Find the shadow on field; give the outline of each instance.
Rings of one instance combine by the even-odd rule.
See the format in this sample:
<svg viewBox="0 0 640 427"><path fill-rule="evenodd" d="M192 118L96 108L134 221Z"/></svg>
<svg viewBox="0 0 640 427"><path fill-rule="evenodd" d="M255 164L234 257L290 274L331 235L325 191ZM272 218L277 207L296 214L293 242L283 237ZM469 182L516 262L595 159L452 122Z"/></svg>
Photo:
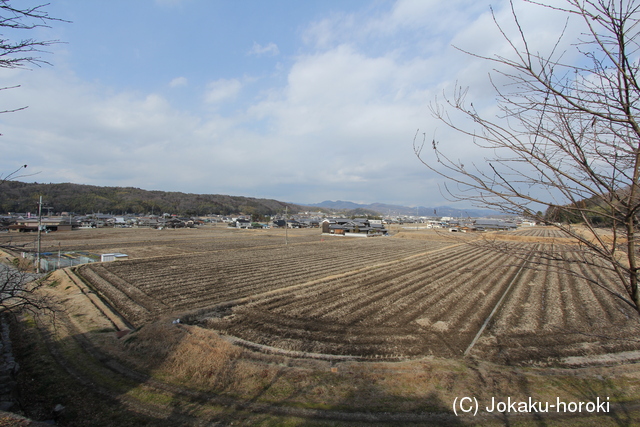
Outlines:
<svg viewBox="0 0 640 427"><path fill-rule="evenodd" d="M565 385L565 390L572 395L576 396L576 401L585 402L602 402L601 407L605 408L607 412L602 416L611 420L615 425L622 426L627 426L638 425L639 421L638 412L639 404L627 402L628 398L624 390L620 389L614 382L607 378L601 377L600 381L591 381L579 379L569 382Z"/></svg>
<svg viewBox="0 0 640 427"><path fill-rule="evenodd" d="M606 425L629 426L640 425L640 406L637 401L637 391L628 387L629 383L620 379L606 378L619 368L604 368L566 369L543 371L535 370L531 371L492 364L484 364L474 360L467 365L478 379L477 383L484 389L481 406L485 412L485 419L495 424L504 425L527 425L546 426L567 425L571 426L586 425ZM508 404L500 407L499 402ZM631 384L637 383L632 379ZM491 412L486 408L493 408ZM513 403L511 407L506 405Z"/></svg>
<svg viewBox="0 0 640 427"><path fill-rule="evenodd" d="M183 378L191 391L181 390L170 403L173 419L178 420L185 414L225 425L233 423L279 425L286 422L292 425L364 425L368 424L383 425L422 423L428 420L431 425L459 425L458 420L450 415L449 405L441 401L437 394L431 394L419 402L413 402L408 408L401 394L393 395L383 385L379 376L369 374L361 363L332 363L324 361L288 358L283 356L251 352L232 345L211 330L187 325L154 324L147 326L124 341L130 353L145 355L146 360L154 359L154 365L160 372L170 372L177 377ZM156 348L154 336L162 333L166 351ZM150 358L151 353L160 356Z"/></svg>
<svg viewBox="0 0 640 427"><path fill-rule="evenodd" d="M436 393L426 396L419 410L402 412L402 398L391 394L362 369L322 362L293 361L280 357L257 355L249 361L245 352L206 330L163 322L148 325L118 340L114 338L114 331L105 329L90 332L91 341L86 334L75 333L54 341L32 323L24 322L13 327L16 357L21 366L18 381L16 412L39 421L51 420L62 426L125 426L249 425L289 425L302 426L325 425L425 425L461 425L450 413L449 404L442 402ZM114 349L107 354L92 345L93 340L112 344ZM183 383L165 381L170 377L183 378ZM60 328L73 326L62 320ZM54 411L56 405L62 405L64 410Z"/></svg>
<svg viewBox="0 0 640 427"><path fill-rule="evenodd" d="M609 411L605 413L537 413L521 415L507 412L483 413L483 408L490 404L490 395L505 401L509 395L519 400L540 394L540 384L515 369L468 361L464 371L446 372L440 364L423 372L417 370L412 382L403 383L385 363L327 362L251 353L234 346L207 330L163 321L148 325L119 340L113 338L114 330L92 331L92 339L112 344L113 354L106 354L97 350L83 333L70 335L51 345L33 324L25 322L13 331L16 355L21 367L19 375L19 409L24 415L40 421L55 420L60 426L124 426L251 425L281 425L304 426L329 425L441 425L445 426L494 424L503 425L578 425L582 423L626 426L638 424L638 406L634 403L624 404L630 394L613 380L595 375L584 376L570 375L545 380L565 402L592 402L610 397ZM457 418L452 412L452 395L476 394L481 403L479 417ZM66 407L57 416L53 409L57 404ZM183 379L181 383L167 381L170 377ZM555 398L547 397L548 403L555 403Z"/></svg>

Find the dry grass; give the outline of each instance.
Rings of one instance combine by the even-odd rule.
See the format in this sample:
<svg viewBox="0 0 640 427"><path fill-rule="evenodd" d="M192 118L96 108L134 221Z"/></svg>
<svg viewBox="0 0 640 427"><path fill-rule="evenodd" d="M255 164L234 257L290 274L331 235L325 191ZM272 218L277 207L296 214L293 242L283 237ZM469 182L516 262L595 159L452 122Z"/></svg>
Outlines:
<svg viewBox="0 0 640 427"><path fill-rule="evenodd" d="M129 358L136 361L136 365L147 370L150 368L155 373L165 377L217 391L225 390L244 373L238 371L238 360L241 355L242 351L221 338L216 334L200 328L183 325L178 326L167 322L156 322L147 325L124 340L124 347Z"/></svg>
<svg viewBox="0 0 640 427"><path fill-rule="evenodd" d="M471 233L467 234L467 233L454 234L447 231L429 230L407 230L405 231L400 231L392 236L391 238L417 240L431 240L446 241L457 242L461 240L469 240L473 238Z"/></svg>
<svg viewBox="0 0 640 427"><path fill-rule="evenodd" d="M26 272L35 272L35 268L33 262L27 259L19 257L15 257L11 254L7 252L0 250L0 260L6 263L10 263L20 270Z"/></svg>
<svg viewBox="0 0 640 427"><path fill-rule="evenodd" d="M477 235L482 239L491 241L495 240L504 241L510 241L528 243L560 244L578 244L577 240L572 238L558 237L527 236L502 234L500 233L486 233Z"/></svg>
<svg viewBox="0 0 640 427"><path fill-rule="evenodd" d="M445 230L406 230L398 232L392 238L416 240L435 240L455 242L466 242L476 240L489 240L510 241L527 243L564 244L574 244L578 243L574 238L555 237L529 236L502 233L500 232L486 232L452 233Z"/></svg>
<svg viewBox="0 0 640 427"><path fill-rule="evenodd" d="M119 346L118 357L133 365L137 368L165 381L208 392L222 393L243 399L250 399L263 392L274 380L278 374L279 368L268 364L252 363L243 359L243 350L231 344L212 331L187 325L175 325L166 320L148 324L136 332L127 336Z"/></svg>
<svg viewBox="0 0 640 427"><path fill-rule="evenodd" d="M220 393L240 399L296 407L354 411L391 412L447 412L456 396L473 395L483 402L489 402L492 397L526 400L530 395L533 399L554 401L557 396L568 401L585 397L579 395L586 388L594 388L616 395L619 401L631 401L640 396L640 379L629 375L638 369L626 370L624 376L617 373L615 368L588 368L580 370L548 370L499 366L472 360L449 360L438 358L426 358L410 361L390 363L366 362L343 362L333 363L251 353L232 345L214 332L196 327L183 325L177 326L164 321L150 324L130 336L122 345L120 357L151 373L156 378L208 392ZM602 377L611 378L606 386L609 390L602 389Z"/></svg>
<svg viewBox="0 0 640 427"><path fill-rule="evenodd" d="M452 375L450 369L438 369L436 365L458 365L458 362L419 363L415 362L398 364L394 364L349 362L334 364L317 361L297 361L278 356L269 356L253 354L231 344L212 331L185 325L176 326L165 321L149 324L125 339L122 345L120 357L163 380L210 392L216 392L243 399L313 408L387 411L446 410L437 389L454 390L453 384L458 381L460 373ZM425 369L430 372L425 377Z"/></svg>

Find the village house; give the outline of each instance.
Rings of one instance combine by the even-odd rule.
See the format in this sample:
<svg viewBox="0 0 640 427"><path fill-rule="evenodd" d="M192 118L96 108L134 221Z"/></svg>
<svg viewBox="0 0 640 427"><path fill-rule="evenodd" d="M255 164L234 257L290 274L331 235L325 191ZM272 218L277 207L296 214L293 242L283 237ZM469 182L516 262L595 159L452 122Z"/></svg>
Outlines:
<svg viewBox="0 0 640 427"><path fill-rule="evenodd" d="M325 219L322 224L322 230L323 234L341 235L350 236L379 236L388 234L381 220L369 220L362 218L353 219L353 220L342 218L332 218L330 219Z"/></svg>
<svg viewBox="0 0 640 427"><path fill-rule="evenodd" d="M517 224L515 222L497 219L477 219L475 222L475 227L477 231L488 230L492 231L499 230L514 230L517 228Z"/></svg>
<svg viewBox="0 0 640 427"><path fill-rule="evenodd" d="M74 228L77 228L80 224L70 217L53 217L51 218L42 218L40 221L36 218L19 218L15 220L15 223L9 226L9 230L23 232L38 231L38 225L40 222L43 231L70 231Z"/></svg>
<svg viewBox="0 0 640 427"><path fill-rule="evenodd" d="M235 227L237 228L246 229L251 227L251 222L249 219L243 218L237 218L235 222ZM233 222L229 225L232 226Z"/></svg>

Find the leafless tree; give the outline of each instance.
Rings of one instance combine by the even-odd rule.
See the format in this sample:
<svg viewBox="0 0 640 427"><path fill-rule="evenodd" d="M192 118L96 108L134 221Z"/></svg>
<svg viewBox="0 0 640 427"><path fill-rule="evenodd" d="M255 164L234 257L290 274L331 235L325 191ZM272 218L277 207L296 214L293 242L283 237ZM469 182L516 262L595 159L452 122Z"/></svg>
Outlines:
<svg viewBox="0 0 640 427"><path fill-rule="evenodd" d="M44 293L41 289L51 283L47 278L39 278L34 274L29 272L25 266L11 263L0 263L0 314L9 313L13 314L29 312L36 317L44 313L55 314L56 310L54 301Z"/></svg>
<svg viewBox="0 0 640 427"><path fill-rule="evenodd" d="M38 66L49 63L41 58L40 54L45 53L47 47L60 42L56 40L38 40L31 38L23 38L13 39L6 36L7 31L31 30L41 27L49 27L48 23L52 21L69 22L57 18L51 17L45 9L48 4L43 4L31 7L14 7L9 0L0 0L0 68L24 68L30 65ZM28 107L20 107L13 109L0 111L2 113L19 111ZM1 87L0 90L12 89L20 86Z"/></svg>
<svg viewBox="0 0 640 427"><path fill-rule="evenodd" d="M44 48L60 42L57 40L38 40L30 38L23 38L16 40L9 39L4 34L6 30L32 30L41 27L49 27L48 23L52 21L69 22L61 19L52 17L44 10L49 4L43 4L32 7L25 7L21 8L12 6L10 0L0 0L0 31L4 31L0 36L0 68L22 68L28 65L40 65L49 63L41 58L39 54L45 52Z"/></svg>
<svg viewBox="0 0 640 427"><path fill-rule="evenodd" d="M21 30L31 30L41 27L47 27L51 21L69 22L57 18L51 17L45 9L49 4L42 4L35 6L13 6L9 0L0 0L0 68L12 69L50 64L39 56L47 47L60 42L56 40L38 40L31 38L13 38L6 35L7 31L16 34ZM40 290L45 284L47 280L38 280L22 263L0 262L0 313L9 312L14 313L28 311L35 313L46 311L51 312L54 308L52 303ZM21 173L28 165L24 165L4 176L0 175L0 185L10 180L26 176L31 176ZM27 107L23 107L1 111L0 113L15 112ZM1 87L0 91L19 87Z"/></svg>
<svg viewBox="0 0 640 427"><path fill-rule="evenodd" d="M42 291L44 287L51 284L51 280L47 276L33 273L33 263L26 259L6 257L0 260L0 315L7 314L14 314L29 312L36 317L42 314L48 314L55 315L57 308L54 300ZM7 181L23 175L16 175L27 165L25 165L2 178L0 174L0 186ZM6 245L0 242L0 248L11 253L17 249L10 244Z"/></svg>
<svg viewBox="0 0 640 427"><path fill-rule="evenodd" d="M16 314L28 312L37 317L43 314L55 315L58 309L53 299L42 290L46 286L52 284L51 280L45 275L35 274L32 262L26 259L6 257L0 260L0 315L7 314ZM18 176L19 171L23 169L26 165L0 179L0 185ZM0 248L9 253L17 249L9 244L7 245L0 243Z"/></svg>
<svg viewBox="0 0 640 427"><path fill-rule="evenodd" d="M518 38L510 38L494 14L494 22L511 48L511 55L489 57L465 52L494 64L495 70L490 80L497 95L500 115L484 118L467 98L468 90L459 89L430 105L433 115L451 128L468 137L488 154L482 161L466 165L447 153L446 142L430 141L416 133L414 152L429 169L448 179L443 192L452 198L505 213L524 216L560 229L580 243L562 254L547 252L547 258L601 265L612 271L617 279L612 285L593 277L587 278L593 283L606 289L640 312L639 265L637 244L640 203L640 109L639 62L640 1L632 0L566 0L562 5L523 0L556 13L564 14L567 20L579 19L586 29L572 45L579 53L580 61L569 61L568 51L559 48L568 34L566 25L550 54L543 55L533 50L511 2L512 18L518 30ZM453 111L471 120L453 119ZM496 75L508 83L498 85ZM503 245L500 250L514 250Z"/></svg>
<svg viewBox="0 0 640 427"><path fill-rule="evenodd" d="M29 312L36 317L43 313L54 314L57 310L56 305L51 298L42 292L42 288L51 282L46 276L33 273L33 264L25 259L7 257L0 260L0 315L9 313L14 314ZM24 165L13 172L4 176L0 175L0 185L12 179L28 175L19 175L20 171L28 166ZM0 243L0 248L10 252L16 249L9 244Z"/></svg>

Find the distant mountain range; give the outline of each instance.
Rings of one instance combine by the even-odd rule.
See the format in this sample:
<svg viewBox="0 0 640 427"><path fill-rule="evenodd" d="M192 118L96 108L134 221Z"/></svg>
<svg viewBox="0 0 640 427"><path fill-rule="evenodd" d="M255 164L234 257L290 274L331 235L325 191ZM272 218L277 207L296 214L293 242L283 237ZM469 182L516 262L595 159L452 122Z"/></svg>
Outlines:
<svg viewBox="0 0 640 427"><path fill-rule="evenodd" d="M261 199L237 196L156 191L150 191L132 187L104 187L66 183L55 184L33 183L25 183L17 181L8 181L0 185L0 213L15 212L37 212L37 200L41 195L47 212L73 212L81 214L96 212L109 213L169 213L189 216L213 214L221 214L226 215L240 213L262 216L266 216L283 213L286 207L291 214L317 207L328 214L332 211L349 216L361 216L374 215L475 217L500 215L494 211L473 209L457 209L446 206L436 207L410 207L380 203L362 204L345 201L326 201L314 204L288 203L270 199Z"/></svg>
<svg viewBox="0 0 640 427"><path fill-rule="evenodd" d="M262 216L272 215L283 212L287 207L289 212L308 210L306 206L301 206L269 199L260 199L247 197L207 194L195 194L176 192L150 191L132 187L105 187L67 183L52 184L26 183L15 181L8 181L0 185L0 213L15 212L37 212L37 203L39 196L43 197L44 208L47 213L73 212L77 214L96 213L114 213L118 214L131 213L145 214L150 213L160 215L166 213L188 216L215 214L229 215L240 213Z"/></svg>
<svg viewBox="0 0 640 427"><path fill-rule="evenodd" d="M346 201L331 201L327 200L320 203L306 205L309 206L338 211L349 210L365 210L377 212L381 215L422 216L436 216L440 217L444 216L457 217L473 217L496 216L501 214L495 211L479 209L460 209L447 206L431 207L410 207L380 203L366 204L362 204Z"/></svg>

